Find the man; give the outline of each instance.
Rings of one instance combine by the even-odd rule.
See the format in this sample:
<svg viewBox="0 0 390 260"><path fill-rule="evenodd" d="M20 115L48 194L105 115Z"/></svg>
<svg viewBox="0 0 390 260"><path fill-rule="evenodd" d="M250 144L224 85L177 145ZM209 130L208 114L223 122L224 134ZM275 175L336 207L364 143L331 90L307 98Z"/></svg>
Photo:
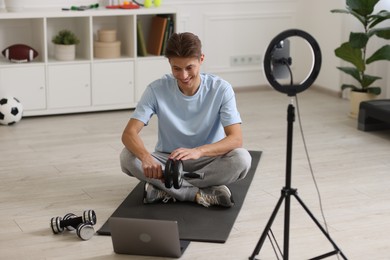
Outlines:
<svg viewBox="0 0 390 260"><path fill-rule="evenodd" d="M192 201L207 207L212 205L230 207L234 204L232 195L227 185L245 177L251 165L251 156L242 146L241 119L236 107L235 95L230 84L218 77L210 74L200 73L200 68L204 60L204 55L201 49L201 42L197 36L191 33L174 33L167 42L165 54L171 66L172 75L166 75L162 78L151 83L144 92L122 135L122 141L125 146L121 154L121 165L123 172L146 182L144 198L144 203L152 203L172 199L182 201ZM163 179L163 167L168 159L183 161L183 170L187 172L195 172L200 174L203 178L185 179L180 189L166 188ZM150 153L145 147L143 141L140 136L140 132L154 114L158 116L158 140L154 152Z"/></svg>

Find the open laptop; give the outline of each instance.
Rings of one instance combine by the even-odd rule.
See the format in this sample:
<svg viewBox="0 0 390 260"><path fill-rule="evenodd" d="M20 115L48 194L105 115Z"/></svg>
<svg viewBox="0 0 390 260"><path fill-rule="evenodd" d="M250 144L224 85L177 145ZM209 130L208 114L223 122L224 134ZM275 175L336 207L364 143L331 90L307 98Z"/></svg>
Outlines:
<svg viewBox="0 0 390 260"><path fill-rule="evenodd" d="M111 217L109 223L114 252L119 254L140 255L180 258L191 241L181 240L179 238L178 221L127 218Z"/></svg>

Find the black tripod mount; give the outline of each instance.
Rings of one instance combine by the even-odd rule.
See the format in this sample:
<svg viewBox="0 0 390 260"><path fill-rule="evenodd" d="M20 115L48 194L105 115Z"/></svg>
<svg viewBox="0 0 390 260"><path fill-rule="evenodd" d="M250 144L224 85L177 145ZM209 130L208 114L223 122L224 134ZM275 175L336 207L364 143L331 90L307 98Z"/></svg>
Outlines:
<svg viewBox="0 0 390 260"><path fill-rule="evenodd" d="M300 198L297 193L297 189L291 188L291 176L293 132L293 124L295 120L295 108L293 104L289 104L287 110L287 119L288 123L287 132L287 142L286 165L286 170L285 187L282 188L281 195L263 232L259 240L253 253L249 258L251 260L255 260L261 249L265 240L269 233L274 220L284 200L285 203L284 220L284 232L283 255L283 260L289 260L289 245L290 223L290 218L291 196L295 198L318 227L332 245L335 250L310 259L313 260L322 259L338 254L345 260L347 260L346 256L342 252L327 232L320 223L310 211L309 209Z"/></svg>

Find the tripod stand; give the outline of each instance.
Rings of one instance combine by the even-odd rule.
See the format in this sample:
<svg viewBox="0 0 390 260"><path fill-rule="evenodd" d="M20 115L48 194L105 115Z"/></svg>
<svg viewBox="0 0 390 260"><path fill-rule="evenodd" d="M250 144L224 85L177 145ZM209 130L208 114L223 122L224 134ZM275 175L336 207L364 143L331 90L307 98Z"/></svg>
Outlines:
<svg viewBox="0 0 390 260"><path fill-rule="evenodd" d="M265 240L270 230L274 220L280 208L281 204L285 201L284 224L284 233L283 256L283 260L289 260L289 241L290 219L290 214L291 196L294 196L310 217L333 246L334 249L335 250L310 259L322 259L333 255L340 254L343 259L347 260L346 256L342 252L331 238L327 231L323 228L319 222L310 211L300 198L297 193L297 189L291 188L291 174L292 152L293 127L293 123L295 120L295 109L293 105L289 104L287 111L287 119L288 123L287 132L287 144L286 167L286 175L285 186L281 191L281 195L263 232L259 240L253 253L249 258L251 260L255 260L256 255L258 255Z"/></svg>

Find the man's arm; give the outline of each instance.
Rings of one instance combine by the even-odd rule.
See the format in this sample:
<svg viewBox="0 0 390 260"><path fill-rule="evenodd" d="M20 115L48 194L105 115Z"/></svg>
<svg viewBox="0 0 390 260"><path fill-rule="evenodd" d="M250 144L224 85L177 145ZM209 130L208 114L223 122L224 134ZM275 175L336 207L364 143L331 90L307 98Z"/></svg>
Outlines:
<svg viewBox="0 0 390 260"><path fill-rule="evenodd" d="M144 124L142 121L135 119L130 119L126 127L123 132L122 137L122 141L126 148L134 154L142 163L143 170L146 177L151 178L162 179L162 168L160 164L152 157L150 153L146 148L143 141L139 135L140 131L144 128Z"/></svg>
<svg viewBox="0 0 390 260"><path fill-rule="evenodd" d="M227 153L236 148L242 147L242 135L241 124L237 123L232 125L226 126L224 129L226 136L221 140L215 143L203 145L192 149L180 148L176 149L171 153L170 158L180 160L197 159L205 156L212 157L222 155Z"/></svg>

